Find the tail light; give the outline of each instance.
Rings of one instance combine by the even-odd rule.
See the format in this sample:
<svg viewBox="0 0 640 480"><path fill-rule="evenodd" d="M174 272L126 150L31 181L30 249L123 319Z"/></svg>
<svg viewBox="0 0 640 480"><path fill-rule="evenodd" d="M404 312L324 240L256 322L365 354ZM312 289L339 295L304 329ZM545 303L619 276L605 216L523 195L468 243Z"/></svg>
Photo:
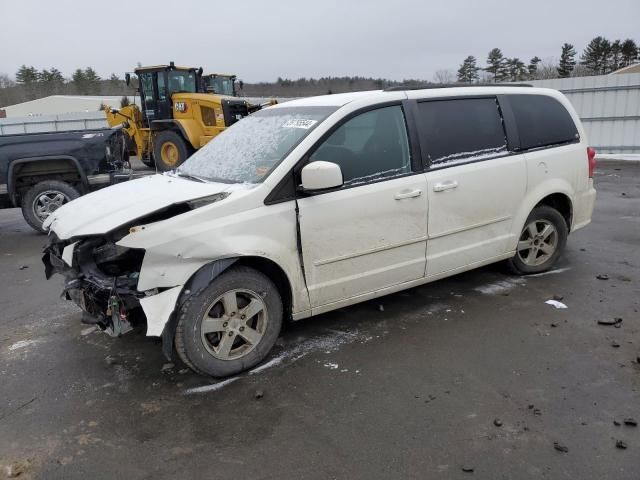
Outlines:
<svg viewBox="0 0 640 480"><path fill-rule="evenodd" d="M592 178L596 167L596 153L595 149L591 147L587 147L588 163L588 174L589 178Z"/></svg>

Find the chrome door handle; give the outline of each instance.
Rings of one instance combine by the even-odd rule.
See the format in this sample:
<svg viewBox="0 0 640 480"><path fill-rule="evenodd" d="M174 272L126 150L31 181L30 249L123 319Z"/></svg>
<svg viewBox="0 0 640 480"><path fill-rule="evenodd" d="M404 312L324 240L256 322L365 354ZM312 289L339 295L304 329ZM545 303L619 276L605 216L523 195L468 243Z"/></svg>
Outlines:
<svg viewBox="0 0 640 480"><path fill-rule="evenodd" d="M444 181L446 182L437 183L434 185L433 190L435 192L441 192L454 189L458 187L458 182L456 181Z"/></svg>
<svg viewBox="0 0 640 480"><path fill-rule="evenodd" d="M394 197L395 200L400 200L410 198L414 198L420 196L423 192L419 189L415 189L408 191L404 191L397 193Z"/></svg>

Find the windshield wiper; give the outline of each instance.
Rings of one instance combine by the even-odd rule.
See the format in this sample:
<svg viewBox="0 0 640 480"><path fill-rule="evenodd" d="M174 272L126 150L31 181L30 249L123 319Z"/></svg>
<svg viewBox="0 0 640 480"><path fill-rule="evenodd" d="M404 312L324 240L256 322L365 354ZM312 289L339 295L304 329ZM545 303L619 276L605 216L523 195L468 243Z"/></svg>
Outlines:
<svg viewBox="0 0 640 480"><path fill-rule="evenodd" d="M185 178L203 183L208 183L205 179L189 174L176 170L174 170L175 174L176 175L180 177Z"/></svg>

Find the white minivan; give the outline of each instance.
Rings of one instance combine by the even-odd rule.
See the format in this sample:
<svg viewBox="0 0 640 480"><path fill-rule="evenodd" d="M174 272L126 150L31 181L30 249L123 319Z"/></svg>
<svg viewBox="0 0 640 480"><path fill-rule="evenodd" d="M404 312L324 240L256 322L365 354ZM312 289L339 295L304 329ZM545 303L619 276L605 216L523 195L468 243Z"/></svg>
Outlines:
<svg viewBox="0 0 640 480"><path fill-rule="evenodd" d="M592 179L596 153L588 146L580 121L567 99L558 91L518 86L396 89L330 95L296 100L269 107L237 123L202 148L175 171L123 183L86 195L60 208L45 222L50 232L44 259L47 277L56 272L66 276L65 295L83 308L83 322L97 325L115 337L145 323L147 336L162 336L164 353L171 358L174 348L181 359L197 372L222 377L254 366L266 357L276 341L284 319L296 320L422 284L504 259L516 273L527 274L550 270L561 253L569 233L589 224L596 197Z"/></svg>

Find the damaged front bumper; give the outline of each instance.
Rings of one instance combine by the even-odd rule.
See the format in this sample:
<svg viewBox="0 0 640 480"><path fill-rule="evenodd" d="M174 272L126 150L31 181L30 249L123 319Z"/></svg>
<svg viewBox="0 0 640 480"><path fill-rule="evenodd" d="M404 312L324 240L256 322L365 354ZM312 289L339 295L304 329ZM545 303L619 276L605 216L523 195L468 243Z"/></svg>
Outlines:
<svg viewBox="0 0 640 480"><path fill-rule="evenodd" d="M120 247L104 238L91 238L73 242L58 241L55 235L51 235L42 259L45 266L45 273L47 280L55 273L63 275L66 281L62 295L77 304L83 311L82 322L96 325L112 336L119 336L129 331L138 323L144 321L141 302L148 294L139 292L136 288L144 251Z"/></svg>

